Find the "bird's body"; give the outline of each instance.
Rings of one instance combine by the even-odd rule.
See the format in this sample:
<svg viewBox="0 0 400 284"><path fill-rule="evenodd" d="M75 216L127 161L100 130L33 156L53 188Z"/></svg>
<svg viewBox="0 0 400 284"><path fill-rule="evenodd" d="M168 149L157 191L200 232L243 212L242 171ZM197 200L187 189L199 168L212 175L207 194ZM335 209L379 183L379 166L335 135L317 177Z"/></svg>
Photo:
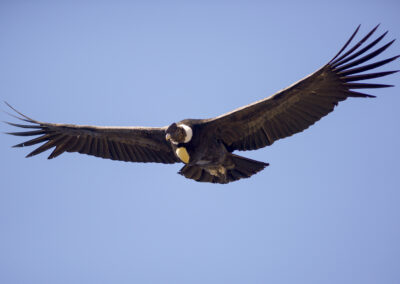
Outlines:
<svg viewBox="0 0 400 284"><path fill-rule="evenodd" d="M187 142L178 142L171 139L171 146L177 158L186 164L179 173L188 178L194 179L198 181L203 181L217 183L227 183L241 178L248 177L264 168L267 164L242 157L232 154L227 148L223 141L217 138L214 132L212 132L205 126L209 120L186 119L175 124L180 127L186 130L186 134L184 138L188 137L188 131L191 136Z"/></svg>
<svg viewBox="0 0 400 284"><path fill-rule="evenodd" d="M350 97L365 98L374 96L354 91L358 89L383 88L391 85L364 83L359 83L359 81L382 77L398 71L391 71L372 73L364 73L395 60L398 56L372 63L364 64L386 50L394 42L392 41L371 52L371 48L381 41L385 33L364 47L361 47L375 31L377 26L345 53L345 50L357 32L358 28L340 51L328 64L305 78L269 97L215 118L207 119L187 119L174 123L167 127L154 128L148 127L101 127L46 123L34 120L15 110L27 124L8 123L17 127L30 129L32 131L8 133L19 136L31 136L39 135L39 137L17 145L16 147L29 146L44 142L41 146L30 153L29 157L55 147L49 158L53 158L65 152L77 152L115 160L138 162L181 163L185 164L179 173L186 177L201 182L226 183L251 176L265 168L268 164L236 155L234 151L254 150L270 145L276 141L304 130L332 111L338 103Z"/></svg>

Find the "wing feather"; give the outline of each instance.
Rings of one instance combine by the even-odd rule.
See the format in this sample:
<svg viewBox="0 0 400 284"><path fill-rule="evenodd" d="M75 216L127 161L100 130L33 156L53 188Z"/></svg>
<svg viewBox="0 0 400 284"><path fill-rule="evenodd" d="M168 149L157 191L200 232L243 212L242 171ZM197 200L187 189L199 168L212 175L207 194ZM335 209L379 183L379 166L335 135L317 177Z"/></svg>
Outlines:
<svg viewBox="0 0 400 284"><path fill-rule="evenodd" d="M373 51L370 50L386 36L386 32L364 47L365 42L375 33L377 26L352 47L345 51L357 34L359 26L335 57L327 64L312 74L281 91L267 98L212 119L206 120L204 124L206 131L213 131L219 140L223 141L229 151L240 150L251 150L260 148L270 145L275 141L305 130L323 117L332 112L339 102L351 97L374 97L374 96L353 90L391 87L393 85L370 83L360 83L359 81L383 77L397 72L400 70L369 73L359 73L374 69L394 61L400 56L396 56L376 62L365 64L379 55L392 45L394 40Z"/></svg>
<svg viewBox="0 0 400 284"><path fill-rule="evenodd" d="M8 132L7 134L24 137L33 136L39 136L32 139L14 146L15 147L33 146L42 143L44 143L29 153L26 157L32 157L48 150L54 148L48 158L49 159L57 157L65 152L76 152L80 153L108 159L135 162L145 162L172 163L179 162L172 151L169 145L165 140L165 128L127 127L110 127L84 126L68 124L59 124L39 122L24 115L5 103L20 116L11 115L29 124L21 124L6 122L10 125L15 127L35 130L16 132Z"/></svg>

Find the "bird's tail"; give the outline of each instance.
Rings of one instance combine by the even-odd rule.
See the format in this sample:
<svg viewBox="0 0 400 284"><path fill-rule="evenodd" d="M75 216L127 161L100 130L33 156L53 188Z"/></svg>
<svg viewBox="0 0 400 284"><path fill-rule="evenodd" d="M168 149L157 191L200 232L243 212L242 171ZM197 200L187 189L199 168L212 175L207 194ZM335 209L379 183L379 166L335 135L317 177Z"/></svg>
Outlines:
<svg viewBox="0 0 400 284"><path fill-rule="evenodd" d="M264 169L264 168L270 164L231 154L228 158L230 161L230 166L212 170L202 167L195 165L186 165L178 172L187 178L195 180L199 182L205 182L225 184L234 181L244 178L248 178L253 175Z"/></svg>

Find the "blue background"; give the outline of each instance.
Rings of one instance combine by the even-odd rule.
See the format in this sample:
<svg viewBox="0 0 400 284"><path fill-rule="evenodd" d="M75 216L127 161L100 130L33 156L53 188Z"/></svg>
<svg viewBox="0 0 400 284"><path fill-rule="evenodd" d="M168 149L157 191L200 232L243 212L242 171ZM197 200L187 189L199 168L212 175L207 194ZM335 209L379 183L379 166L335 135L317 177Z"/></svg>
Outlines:
<svg viewBox="0 0 400 284"><path fill-rule="evenodd" d="M49 162L43 154L27 160L23 157L33 149L10 149L12 145L22 142L18 137L0 135L0 283L343 283L400 283L400 166L400 112L400 75L396 74L373 81L398 85L394 88L371 90L377 99L351 99L343 103L331 114L306 131L257 151L241 153L245 156L271 163L270 167L249 179L223 185L197 183L176 174L182 165L140 164L117 162L76 154L65 154ZM386 41L400 37L399 1L47 1L2 1L0 6L0 97L34 119L51 122L102 125L164 126L185 118L206 118L216 116L268 96L302 78L328 62L346 41L358 24L363 24L358 39L380 22L378 35L389 29ZM400 46L397 41L380 59L400 54ZM398 60L381 70L400 70ZM12 127L2 124L1 131L12 131ZM0 120L14 120L2 112Z"/></svg>

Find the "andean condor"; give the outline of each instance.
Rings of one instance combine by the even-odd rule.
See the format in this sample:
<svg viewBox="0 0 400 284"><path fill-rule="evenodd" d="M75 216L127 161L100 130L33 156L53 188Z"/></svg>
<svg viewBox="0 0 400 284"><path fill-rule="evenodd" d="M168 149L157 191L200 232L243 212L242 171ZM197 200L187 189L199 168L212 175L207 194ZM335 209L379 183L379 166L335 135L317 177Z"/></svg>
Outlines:
<svg viewBox="0 0 400 284"><path fill-rule="evenodd" d="M355 91L361 89L391 87L391 85L357 82L385 76L399 71L391 71L372 73L365 72L379 67L395 60L398 56L372 63L366 63L380 54L392 44L394 40L373 51L370 50L383 39L387 32L367 44L365 43L376 30L378 25L352 47L345 51L358 31L358 27L343 47L331 61L315 72L301 80L269 97L214 118L208 119L187 119L174 123L169 126L156 128L146 127L105 127L47 123L32 119L10 107L20 115L18 118L28 124L7 123L13 126L29 129L29 131L7 133L18 136L39 136L31 140L14 146L21 147L45 143L26 156L30 157L55 147L48 158L52 159L65 152L76 152L114 160L134 162L153 162L170 164L180 162L185 164L179 173L187 178L201 182L226 183L249 177L265 168L268 164L232 154L236 150L242 151L258 149L270 145L276 141L304 130L332 111L338 103L350 97L363 98L370 98L375 96Z"/></svg>

